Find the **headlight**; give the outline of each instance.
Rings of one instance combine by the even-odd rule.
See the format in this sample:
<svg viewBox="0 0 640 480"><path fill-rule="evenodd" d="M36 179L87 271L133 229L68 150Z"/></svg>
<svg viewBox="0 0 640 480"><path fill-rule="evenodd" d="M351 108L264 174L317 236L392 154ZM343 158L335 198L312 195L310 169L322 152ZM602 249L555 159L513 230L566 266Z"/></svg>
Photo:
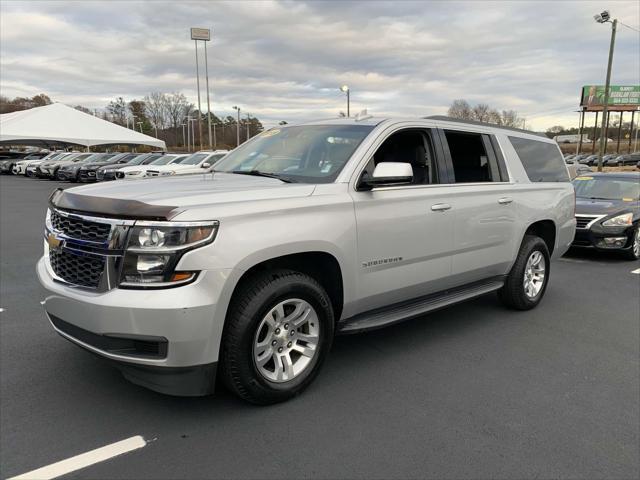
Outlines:
<svg viewBox="0 0 640 480"><path fill-rule="evenodd" d="M626 213L614 217L602 222L602 226L628 226L632 224L633 217L633 213Z"/></svg>
<svg viewBox="0 0 640 480"><path fill-rule="evenodd" d="M162 176L167 176L174 175L175 173L175 171L163 171L159 174Z"/></svg>
<svg viewBox="0 0 640 480"><path fill-rule="evenodd" d="M165 287L181 285L189 282L195 278L197 272L176 272L175 268L180 258L184 252L210 243L214 240L218 226L218 222L136 222L135 226L131 229L124 261L121 286L127 287Z"/></svg>

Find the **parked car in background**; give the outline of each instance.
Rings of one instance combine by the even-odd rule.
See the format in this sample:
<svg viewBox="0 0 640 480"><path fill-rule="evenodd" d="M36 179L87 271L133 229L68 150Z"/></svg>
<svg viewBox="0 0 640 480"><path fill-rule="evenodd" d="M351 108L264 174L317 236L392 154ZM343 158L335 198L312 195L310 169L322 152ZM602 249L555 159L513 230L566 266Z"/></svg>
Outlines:
<svg viewBox="0 0 640 480"><path fill-rule="evenodd" d="M120 160L133 158L138 155L134 153L110 153L104 155L98 159L92 160L83 164L80 168L78 174L78 180L81 182L93 182L97 181L96 175L98 169L104 166L115 164Z"/></svg>
<svg viewBox="0 0 640 480"><path fill-rule="evenodd" d="M218 150L214 151L198 151L177 163L164 165L157 168L149 168L147 172L147 176L152 177L162 176L181 175L196 173L204 173L214 165L218 161L227 155L228 151L224 150Z"/></svg>
<svg viewBox="0 0 640 480"><path fill-rule="evenodd" d="M87 160L97 154L91 153L77 153L75 154L66 156L62 160L58 161L54 161L51 165L45 166L40 165L40 169L43 175L47 178L54 180L59 179L57 174L60 168L70 165L78 164Z"/></svg>
<svg viewBox="0 0 640 480"><path fill-rule="evenodd" d="M576 194L576 216L577 224L575 237L572 245L578 247L589 247L601 250L617 250L622 252L628 259L635 260L640 258L640 172L610 172L608 173L594 173L576 177L573 181Z"/></svg>
<svg viewBox="0 0 640 480"><path fill-rule="evenodd" d="M174 160L180 155L176 154L156 153L151 153L139 163L135 165L130 165L120 168L115 172L116 176L116 179L139 179L144 177L149 166L158 160L161 164L165 162L169 162ZM168 155L172 155L168 159L164 158Z"/></svg>
<svg viewBox="0 0 640 480"><path fill-rule="evenodd" d="M598 155L593 154L595 155L589 155L584 158L579 160L579 163L586 165L593 166L595 161L596 163L598 159Z"/></svg>
<svg viewBox="0 0 640 480"><path fill-rule="evenodd" d="M27 155L21 159L15 162L12 169L12 173L16 175L24 175L26 172L26 168L29 163L33 161L41 160L49 156L51 154L48 152L38 152L36 153L32 153Z"/></svg>
<svg viewBox="0 0 640 480"><path fill-rule="evenodd" d="M50 160L42 162L36 166L35 171L36 177L41 178L51 178L51 174L59 168L63 162L67 162L81 154L81 152L63 152L58 156Z"/></svg>
<svg viewBox="0 0 640 480"><path fill-rule="evenodd" d="M146 153L132 153L133 157L127 160L121 159L114 163L99 167L96 171L96 181L107 181L116 179L116 173L118 170L127 166L132 166L140 164L152 154Z"/></svg>
<svg viewBox="0 0 640 480"><path fill-rule="evenodd" d="M56 172L56 179L63 181L70 181L75 182L79 181L79 172L82 167L90 162L97 161L105 157L111 157L116 154L104 153L87 153L76 157L70 158L63 162Z"/></svg>
<svg viewBox="0 0 640 480"><path fill-rule="evenodd" d="M280 402L300 394L316 377L329 352L335 333L354 333L383 327L494 291L510 309L529 310L540 304L548 285L551 262L565 253L575 234L574 193L558 144L531 132L439 117L412 120L368 119L338 119L272 129L255 136L214 165L214 175L179 175L146 181L112 182L53 192L46 215L42 258L38 261L37 276L48 293L42 304L52 327L64 338L115 363L132 382L164 393L190 396L212 393L218 378L241 398L260 405Z"/></svg>
<svg viewBox="0 0 640 480"><path fill-rule="evenodd" d="M55 152L51 154L43 158L44 159L30 161L26 164L25 169L25 175L28 177L35 177L37 172L37 167L41 164L45 162L51 161L60 157L67 152Z"/></svg>
<svg viewBox="0 0 640 480"><path fill-rule="evenodd" d="M634 153L628 154L611 156L614 157L607 160L607 166L623 166L636 165L640 160L640 152Z"/></svg>

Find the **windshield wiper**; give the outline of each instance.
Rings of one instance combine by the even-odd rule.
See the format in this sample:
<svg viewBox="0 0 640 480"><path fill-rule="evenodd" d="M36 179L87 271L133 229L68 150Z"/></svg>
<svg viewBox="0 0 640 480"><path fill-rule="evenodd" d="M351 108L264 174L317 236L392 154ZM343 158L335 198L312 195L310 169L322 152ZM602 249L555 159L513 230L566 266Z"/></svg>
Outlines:
<svg viewBox="0 0 640 480"><path fill-rule="evenodd" d="M296 181L292 179L287 177L283 177L277 174L273 173L264 172L257 170L244 171L240 170L235 170L228 173L239 174L264 177L270 178L274 178L286 183L295 183Z"/></svg>

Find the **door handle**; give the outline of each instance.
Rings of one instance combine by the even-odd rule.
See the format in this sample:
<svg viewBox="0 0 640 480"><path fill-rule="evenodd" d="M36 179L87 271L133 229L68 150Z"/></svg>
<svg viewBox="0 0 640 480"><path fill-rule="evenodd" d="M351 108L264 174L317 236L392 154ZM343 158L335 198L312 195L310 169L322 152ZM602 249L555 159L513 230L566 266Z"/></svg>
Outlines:
<svg viewBox="0 0 640 480"><path fill-rule="evenodd" d="M498 198L498 203L502 205L505 205L509 204L513 202L513 198L509 197L503 197L499 199Z"/></svg>
<svg viewBox="0 0 640 480"><path fill-rule="evenodd" d="M441 203L439 204L435 204L431 206L431 210L434 211L445 211L451 209L451 204Z"/></svg>

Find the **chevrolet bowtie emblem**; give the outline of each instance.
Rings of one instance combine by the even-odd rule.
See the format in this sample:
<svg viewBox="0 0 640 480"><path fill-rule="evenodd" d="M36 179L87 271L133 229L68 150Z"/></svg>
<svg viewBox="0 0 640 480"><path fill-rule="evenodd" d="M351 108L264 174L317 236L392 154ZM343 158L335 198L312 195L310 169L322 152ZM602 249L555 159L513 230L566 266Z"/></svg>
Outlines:
<svg viewBox="0 0 640 480"><path fill-rule="evenodd" d="M52 249L56 249L62 246L63 241L55 236L55 234L51 233L50 232L47 236L47 242L50 248Z"/></svg>

